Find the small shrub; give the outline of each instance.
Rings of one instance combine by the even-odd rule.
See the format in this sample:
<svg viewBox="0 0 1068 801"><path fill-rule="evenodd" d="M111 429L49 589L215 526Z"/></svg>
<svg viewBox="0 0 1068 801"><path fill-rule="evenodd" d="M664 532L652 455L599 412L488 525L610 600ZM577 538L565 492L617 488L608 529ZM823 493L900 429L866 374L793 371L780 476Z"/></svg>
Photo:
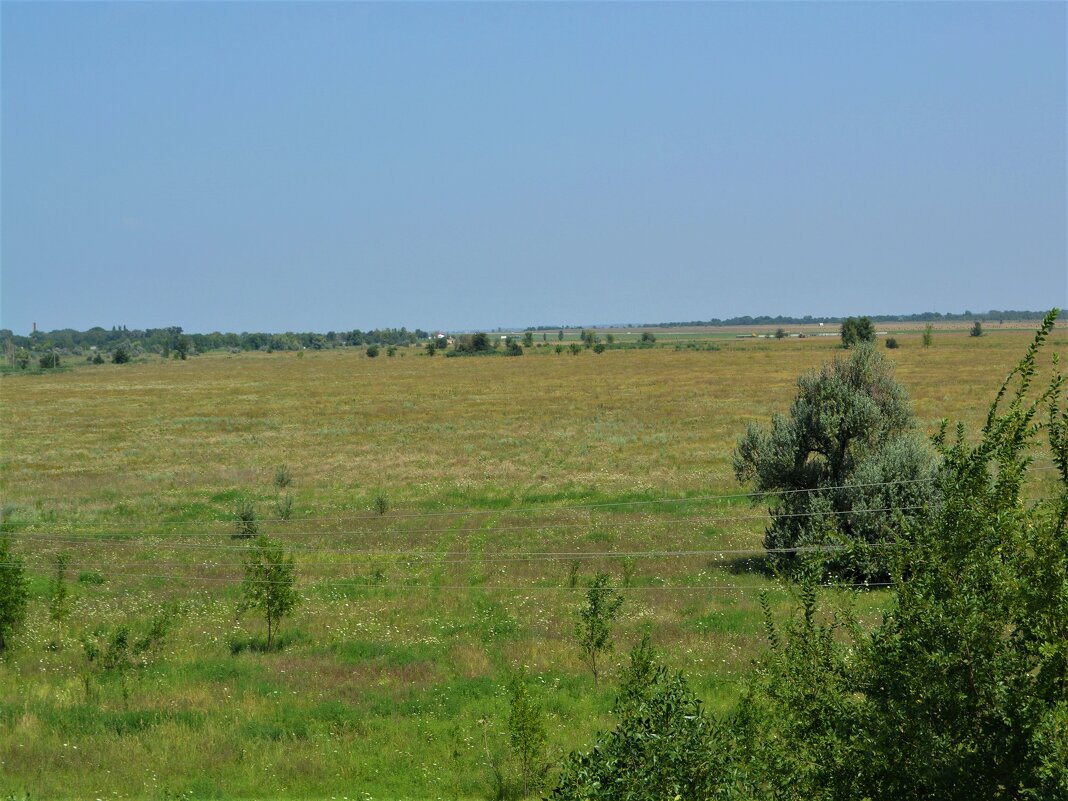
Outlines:
<svg viewBox="0 0 1068 801"><path fill-rule="evenodd" d="M389 346L387 349L387 357L393 358L396 354L397 350L395 346Z"/></svg>
<svg viewBox="0 0 1068 801"><path fill-rule="evenodd" d="M975 337L981 337L983 334L981 321L976 320L970 330L970 336Z"/></svg>
<svg viewBox="0 0 1068 801"><path fill-rule="evenodd" d="M506 355L511 356L523 356L523 347L518 342L513 340L507 345Z"/></svg>
<svg viewBox="0 0 1068 801"><path fill-rule="evenodd" d="M886 348L891 349L898 349L899 345L895 337L888 337L885 342Z"/></svg>
<svg viewBox="0 0 1068 801"><path fill-rule="evenodd" d="M776 330L774 335L776 339L781 339L786 338L787 334L785 330L781 327Z"/></svg>
<svg viewBox="0 0 1068 801"><path fill-rule="evenodd" d="M246 539L258 536L259 530L255 508L251 502L245 502L238 505L235 511L235 528L231 538L241 538Z"/></svg>
<svg viewBox="0 0 1068 801"><path fill-rule="evenodd" d="M434 356L437 350L437 345L433 342L431 342L426 344L425 351L427 356L430 357Z"/></svg>
<svg viewBox="0 0 1068 801"><path fill-rule="evenodd" d="M105 583L105 578L101 573L93 571L84 571L79 573L77 580L79 584L98 585Z"/></svg>
<svg viewBox="0 0 1068 801"><path fill-rule="evenodd" d="M45 354L39 358L39 366L43 369L52 369L60 367L60 358L54 351Z"/></svg>
<svg viewBox="0 0 1068 801"><path fill-rule="evenodd" d="M564 349L563 345L558 344L554 346L554 350L556 354L558 354L562 353Z"/></svg>
<svg viewBox="0 0 1068 801"><path fill-rule="evenodd" d="M925 325L922 337L922 342L925 347L929 347L932 345L933 337L933 325L929 323Z"/></svg>
<svg viewBox="0 0 1068 801"><path fill-rule="evenodd" d="M100 365L105 363L105 360L102 354L98 351L91 359L92 364Z"/></svg>
<svg viewBox="0 0 1068 801"><path fill-rule="evenodd" d="M366 350L366 356L370 358L376 358L379 354L379 349L377 345L369 345Z"/></svg>
<svg viewBox="0 0 1068 801"><path fill-rule="evenodd" d="M389 509L389 502L387 496L380 494L373 499L373 508L375 512L381 516L386 514Z"/></svg>
<svg viewBox="0 0 1068 801"><path fill-rule="evenodd" d="M274 481L275 488L282 489L289 487L292 483L292 474L287 465L285 464L279 466L275 474Z"/></svg>
<svg viewBox="0 0 1068 801"><path fill-rule="evenodd" d="M630 587L636 570L636 560L632 557L626 557L622 559L622 581L623 587Z"/></svg>
<svg viewBox="0 0 1068 801"><path fill-rule="evenodd" d="M583 347L577 343L571 343L569 346L570 353L573 355L576 355L580 353Z"/></svg>
<svg viewBox="0 0 1068 801"><path fill-rule="evenodd" d="M640 342L645 343L651 344L655 343L656 339L655 335L650 332L643 332L640 338Z"/></svg>
<svg viewBox="0 0 1068 801"><path fill-rule="evenodd" d="M112 362L115 364L124 364L130 362L130 355L128 350L122 346L118 346L112 354Z"/></svg>
<svg viewBox="0 0 1068 801"><path fill-rule="evenodd" d="M69 554L63 553L56 556L54 566L54 573L49 585L49 618L55 625L56 642L57 648L61 637L63 623L71 612L69 593L67 587L67 570L70 560Z"/></svg>
<svg viewBox="0 0 1068 801"><path fill-rule="evenodd" d="M276 512L279 519L285 521L290 519L292 512L293 500L291 495L287 494L281 496L276 500L275 505Z"/></svg>
<svg viewBox="0 0 1068 801"><path fill-rule="evenodd" d="M605 350L605 344L601 343L598 343L593 346L593 351L598 354L602 354Z"/></svg>
<svg viewBox="0 0 1068 801"><path fill-rule="evenodd" d="M578 560L572 560L569 564L567 585L571 590L577 587L580 566Z"/></svg>

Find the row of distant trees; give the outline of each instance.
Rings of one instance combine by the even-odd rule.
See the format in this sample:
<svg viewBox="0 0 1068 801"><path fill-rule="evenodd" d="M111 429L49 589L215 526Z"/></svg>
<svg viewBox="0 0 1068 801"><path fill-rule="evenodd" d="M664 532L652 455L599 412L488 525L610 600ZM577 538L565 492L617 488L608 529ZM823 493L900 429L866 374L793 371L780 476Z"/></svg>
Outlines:
<svg viewBox="0 0 1068 801"><path fill-rule="evenodd" d="M148 353L185 358L188 354L216 350L275 350L288 351L374 345L394 346L415 344L430 339L429 333L420 329L392 328L320 333L308 332L264 333L259 332L227 333L216 332L205 334L187 333L179 326L149 329L130 329L125 326L113 326L110 330L99 326L83 331L64 329L46 332L36 331L27 336L18 335L7 329L0 330L0 340L9 356L21 350L29 354L42 354L54 352L60 355L81 355L95 350L111 353L121 350L134 355Z"/></svg>
<svg viewBox="0 0 1068 801"><path fill-rule="evenodd" d="M986 312L976 312L966 311L960 314L950 313L928 312L904 315L868 315L867 319L877 323L906 322L972 322L1041 321L1046 313L1041 311L1015 310L990 310ZM807 315L802 317L770 316L743 316L724 319L714 318L704 321L683 321L641 324L634 327L731 326L827 324L841 324L849 317L836 316L815 316Z"/></svg>

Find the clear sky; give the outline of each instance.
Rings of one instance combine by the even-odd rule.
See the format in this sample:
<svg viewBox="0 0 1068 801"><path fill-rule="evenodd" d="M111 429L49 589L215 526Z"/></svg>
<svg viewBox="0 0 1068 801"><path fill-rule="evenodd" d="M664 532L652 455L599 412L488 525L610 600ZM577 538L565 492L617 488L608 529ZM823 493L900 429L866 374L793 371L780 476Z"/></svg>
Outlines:
<svg viewBox="0 0 1068 801"><path fill-rule="evenodd" d="M357 4L351 3L2 3L2 218L0 327L181 326L190 331L339 330L385 326L461 329L564 323L654 322L752 314L823 315L1030 308L1068 305L1066 3Z"/></svg>

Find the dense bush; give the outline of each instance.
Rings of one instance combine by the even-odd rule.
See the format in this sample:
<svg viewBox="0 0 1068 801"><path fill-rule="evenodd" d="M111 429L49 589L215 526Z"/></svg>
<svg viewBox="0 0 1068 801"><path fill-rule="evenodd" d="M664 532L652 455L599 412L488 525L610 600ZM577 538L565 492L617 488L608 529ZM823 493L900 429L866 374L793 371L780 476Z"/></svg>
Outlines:
<svg viewBox="0 0 1068 801"><path fill-rule="evenodd" d="M791 549L837 547L845 550L829 552L818 550L808 558L818 561L832 574L877 580L886 575L889 542L934 499L935 460L913 432L914 419L903 388L892 378L890 364L869 345L857 348L847 359L836 360L798 378L798 392L787 415L775 415L768 430L752 423L734 451L734 471L740 481L751 482L758 492L767 494L772 521L765 532L765 545L778 563L795 562Z"/></svg>
<svg viewBox="0 0 1068 801"><path fill-rule="evenodd" d="M885 341L886 348L891 349L897 349L899 346L899 344L895 337L888 337Z"/></svg>

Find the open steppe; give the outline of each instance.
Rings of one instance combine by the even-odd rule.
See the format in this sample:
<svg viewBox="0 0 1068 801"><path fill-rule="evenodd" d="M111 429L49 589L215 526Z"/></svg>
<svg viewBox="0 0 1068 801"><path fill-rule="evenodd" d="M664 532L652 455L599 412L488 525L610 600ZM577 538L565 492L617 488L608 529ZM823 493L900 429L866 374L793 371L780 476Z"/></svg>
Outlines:
<svg viewBox="0 0 1068 801"><path fill-rule="evenodd" d="M183 361L91 366L50 374L5 376L0 382L0 479L6 528L32 575L33 600L27 625L0 666L0 793L34 797L274 797L425 798L483 797L490 791L485 749L501 742L507 711L503 682L509 670L525 665L548 719L554 760L610 724L614 671L644 629L715 710L728 709L764 643L758 594L765 589L778 611L790 604L788 591L757 564L765 516L731 477L731 449L746 425L787 409L798 374L842 353L834 338L718 340L713 349L676 349L677 342L704 337L658 331L655 348L556 354L553 339L519 357L428 358L416 347L372 360L356 349L293 353L208 354ZM979 426L996 389L1031 340L1033 327L989 329L981 339L937 327L933 347L922 347L919 326L876 325L899 333L900 349L886 351L926 433L942 418ZM301 603L281 627L287 647L265 654L230 647L264 630L256 616L235 617L244 542L230 538L235 507L254 502L262 529L294 552ZM574 615L589 577L608 572L626 596L607 679L595 688L573 642ZM137 630L175 603L174 627L160 650L123 682L97 680L88 674L80 637L124 623ZM55 557L69 553L74 614L59 632L49 620L43 599ZM881 592L860 595L862 612L878 615ZM292 485L280 490L273 481L281 464L292 473ZM293 496L289 520L276 519L284 495ZM1050 349L1066 353L1065 329L1059 328Z"/></svg>

